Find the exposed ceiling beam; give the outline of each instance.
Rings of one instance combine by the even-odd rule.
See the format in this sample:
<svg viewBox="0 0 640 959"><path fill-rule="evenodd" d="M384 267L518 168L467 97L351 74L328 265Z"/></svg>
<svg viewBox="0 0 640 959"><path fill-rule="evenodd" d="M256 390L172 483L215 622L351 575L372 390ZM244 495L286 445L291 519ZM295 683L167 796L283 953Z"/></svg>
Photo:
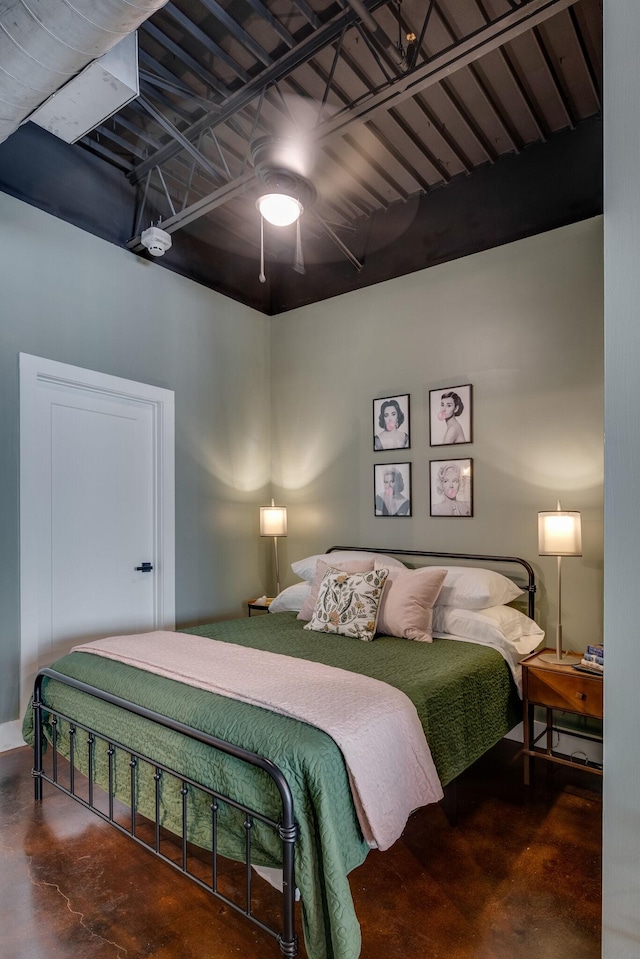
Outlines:
<svg viewBox="0 0 640 959"><path fill-rule="evenodd" d="M192 141L204 130L224 122L253 100L265 88L289 75L294 69L310 60L320 51L331 44L340 34L346 25L355 22L356 16L350 8L337 15L321 27L306 40L299 44L259 74L239 90L231 95L211 112L198 120L181 133ZM146 161L136 167L131 177L133 183L143 179L148 169L163 163L179 152L181 146L175 143L169 143ZM372 11L386 4L389 0L369 0L368 9Z"/></svg>
<svg viewBox="0 0 640 959"><path fill-rule="evenodd" d="M497 49L547 20L559 12L573 5L578 0L526 0L521 5L435 56L423 65L403 76L398 77L393 83L332 118L324 124L318 141L321 145L340 133L355 122L366 118L379 109L389 110L405 100L451 76L455 72L473 63L488 53Z"/></svg>
<svg viewBox="0 0 640 959"><path fill-rule="evenodd" d="M268 23L271 28L280 38L286 45L290 49L295 46L295 41L292 35L283 25L271 12L261 0L246 0L249 4L259 15L264 20Z"/></svg>
<svg viewBox="0 0 640 959"><path fill-rule="evenodd" d="M266 66L270 66L273 61L269 54L254 39L216 0L200 0L200 2L215 18L219 20L234 38L247 50L253 55L258 62L262 62Z"/></svg>
<svg viewBox="0 0 640 959"><path fill-rule="evenodd" d="M148 114L154 118L159 125L175 139L180 142L186 151L216 180L224 179L220 170L203 155L201 151L182 135L180 131L141 94L138 98L138 102Z"/></svg>
<svg viewBox="0 0 640 959"><path fill-rule="evenodd" d="M173 4L169 1L163 9L165 15L169 15L184 31L194 37L210 55L223 61L243 82L247 82L250 77L231 56L227 54L225 50L212 40L204 31Z"/></svg>
<svg viewBox="0 0 640 959"><path fill-rule="evenodd" d="M208 88L218 93L219 97L224 97L227 91L225 86L177 43L170 37L148 20L143 26L144 32L150 36L164 49L168 51Z"/></svg>
<svg viewBox="0 0 640 959"><path fill-rule="evenodd" d="M254 174L251 170L235 180L197 201L189 207L162 222L162 229L168 233L172 233L185 226L209 212L243 193L250 182L254 180ZM127 244L127 248L139 253L143 248L140 242L140 236L131 239Z"/></svg>
<svg viewBox="0 0 640 959"><path fill-rule="evenodd" d="M323 124L316 142L320 147L346 132L349 127L370 117L377 110L388 110L407 99L451 76L453 72L463 68L543 22L558 12L571 6L577 0L525 0L521 5L434 57L421 67L397 79L394 83L333 117ZM199 200L163 223L163 229L173 233L245 191L254 173L249 172ZM171 144L137 167L131 179L135 181L139 179L144 169L157 165L164 150L172 156L180 147L176 144ZM129 241L128 247L137 251L141 249L139 236ZM182 136L191 135L186 130ZM227 113L223 106L222 116ZM192 130L199 124L193 124Z"/></svg>

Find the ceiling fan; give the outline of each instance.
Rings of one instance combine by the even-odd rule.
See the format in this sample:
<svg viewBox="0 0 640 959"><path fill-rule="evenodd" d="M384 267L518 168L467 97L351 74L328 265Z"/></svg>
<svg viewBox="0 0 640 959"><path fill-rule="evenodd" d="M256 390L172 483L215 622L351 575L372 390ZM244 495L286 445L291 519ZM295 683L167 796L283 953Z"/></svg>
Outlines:
<svg viewBox="0 0 640 959"><path fill-rule="evenodd" d="M304 212L312 212L321 190L316 184L328 185L334 195L342 190L340 179L348 175L343 165L341 174L336 175L335 164L340 158L335 156L331 175L318 169L325 158L318 144L323 126L332 115L349 110L348 105L331 106L327 101L328 86L321 104L308 96L279 93L279 102L270 105L276 107L272 133L260 136L251 142L250 151L254 172L259 182L259 195L255 203L260 215L260 282L266 282L264 267L264 221L280 228L296 224L296 242L293 269L301 274L305 272L302 249L300 219ZM347 0L376 44L388 54L399 72L403 73L410 67L415 55L415 35L407 34L409 47L407 55L402 44L401 31L400 0L396 0L399 35L397 45L393 44L380 28L361 0ZM363 265L340 239L325 219L315 216L316 222L359 271ZM270 109L263 99L260 107Z"/></svg>
<svg viewBox="0 0 640 959"><path fill-rule="evenodd" d="M353 148L353 135L344 137L331 122L344 115L347 126L351 105L342 94L334 94L329 77L319 99L314 98L314 92L285 91L277 84L263 90L252 116L252 131L247 140L247 158L255 178L253 188L245 178L245 190L248 185L252 212L257 209L260 232L260 282L265 283L265 221L277 231L295 224L295 251L292 268L299 273L305 272L302 244L301 218L305 220L305 232L314 231L317 238L324 234L340 252L359 272L364 266L336 232L346 230L355 235L358 221L363 222L380 207L380 196L374 197L372 203L359 195L359 189L368 179L362 164L367 162L383 169L386 161L379 151L384 149L376 136L366 130L358 139L359 150ZM397 47L387 39L360 0L346 0L362 18L362 23L380 47L385 47L398 72L405 72L409 67L400 38ZM162 225L159 220L140 241L154 255L162 255L156 236ZM381 245L392 241L406 226L392 227L390 236L385 224L386 235ZM404 216L394 218L395 225L413 218L412 204L404 204L408 207ZM166 226L174 229L173 213ZM325 258L326 246L320 257ZM398 26L401 21L398 8Z"/></svg>
<svg viewBox="0 0 640 959"><path fill-rule="evenodd" d="M251 145L252 164L260 185L259 195L256 204L260 217L260 238L261 258L259 279L263 284L266 280L264 269L264 220L279 228L296 223L296 244L293 268L300 273L305 273L301 236L300 218L304 211L312 208L317 198L317 191L309 176L311 169L310 155L302 133L297 138L293 136L266 135L258 138Z"/></svg>
<svg viewBox="0 0 640 959"><path fill-rule="evenodd" d="M330 209L339 210L351 190L350 181L357 179L365 161L342 140L332 140L330 152L325 152L321 147L323 125L347 107L330 106L307 97L283 94L280 98L280 112L268 109L262 113L265 128L272 131L251 140L250 156L258 187L254 194L260 221L260 281L265 283L264 258L265 221L276 229L295 225L296 235L293 268L297 273L305 273L302 245L301 220L328 238L359 272L364 266L337 233L344 228L356 232L353 223L334 223ZM405 203L404 215L393 219L402 232L415 215L415 204ZM372 144L369 151L370 157L381 164L380 145ZM384 242L393 241L398 230L394 226ZM337 218L344 220L344 213L340 210Z"/></svg>

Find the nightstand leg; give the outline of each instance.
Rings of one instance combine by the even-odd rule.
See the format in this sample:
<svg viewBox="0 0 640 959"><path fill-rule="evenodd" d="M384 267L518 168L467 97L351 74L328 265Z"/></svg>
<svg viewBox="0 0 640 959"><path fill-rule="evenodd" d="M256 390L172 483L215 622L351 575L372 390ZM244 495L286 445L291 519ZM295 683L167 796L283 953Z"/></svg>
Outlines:
<svg viewBox="0 0 640 959"><path fill-rule="evenodd" d="M524 751L523 757L524 781L525 786L529 786L531 781L531 761L532 757L528 754L531 748L531 744L533 725L533 706L528 703L524 711L523 724L523 729Z"/></svg>
<svg viewBox="0 0 640 959"><path fill-rule="evenodd" d="M547 754L551 756L553 748L553 710L549 708L546 708L546 744Z"/></svg>

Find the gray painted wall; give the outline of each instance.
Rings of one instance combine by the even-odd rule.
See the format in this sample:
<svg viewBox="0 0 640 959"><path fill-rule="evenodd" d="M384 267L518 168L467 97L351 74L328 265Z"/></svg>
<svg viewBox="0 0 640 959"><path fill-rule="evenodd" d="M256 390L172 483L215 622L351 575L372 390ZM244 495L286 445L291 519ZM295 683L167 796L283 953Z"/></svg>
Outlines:
<svg viewBox="0 0 640 959"><path fill-rule="evenodd" d="M269 424L269 321L261 314L94 237L6 195L0 193L0 540L2 547L0 579L0 723L17 719L19 662L18 352L24 352L175 390L176 398L176 618L179 625L244 614L244 600L267 589L268 542L258 537L258 508L270 493Z"/></svg>
<svg viewBox="0 0 640 959"><path fill-rule="evenodd" d="M564 507L582 511L584 557L563 561L563 619L566 647L580 648L602 638L603 362L602 217L586 221L272 318L272 422L274 487L278 501L289 507L289 534L281 548L281 565L336 543L520 555L531 561L538 575L540 621L551 623L550 640L553 646L556 609L556 560L537 556L537 511L554 508L559 496ZM429 459L472 456L475 475L473 519L429 517ZM474 443L455 447L429 447L428 391L469 382L473 387ZM411 461L413 467L413 518L373 517L373 463ZM401 452L373 452L372 398L402 393L410 393L412 447Z"/></svg>
<svg viewBox="0 0 640 959"><path fill-rule="evenodd" d="M605 0L605 267L605 369L606 447L605 470L605 641L607 645L605 692L604 858L603 869L603 956L607 959L636 959L640 954L640 745L638 734L638 678L640 674L640 644L638 634L638 565L639 560L638 479L640 472L640 432L637 413L640 403L640 325L638 317L640 290L638 255L640 248L640 187L638 177L638 132L640 128L640 63L637 56L637 41L640 34L640 6L636 0Z"/></svg>

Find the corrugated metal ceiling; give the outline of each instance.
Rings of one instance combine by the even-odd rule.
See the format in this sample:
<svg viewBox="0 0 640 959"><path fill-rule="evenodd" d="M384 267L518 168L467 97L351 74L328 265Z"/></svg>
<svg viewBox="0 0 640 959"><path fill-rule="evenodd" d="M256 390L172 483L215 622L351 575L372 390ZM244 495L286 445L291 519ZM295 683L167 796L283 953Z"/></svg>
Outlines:
<svg viewBox="0 0 640 959"><path fill-rule="evenodd" d="M226 237L225 247L258 251L257 181L252 168L251 145L261 135L307 134L313 162L303 170L316 187L319 198L303 220L303 239L325 233L348 255L350 233L362 219L451 183L509 154L516 154L600 113L602 72L602 0L369 0L365 19L345 0L171 0L138 31L142 95L80 142L123 171L139 189L139 207L131 249L139 249L139 232L161 217L163 229L173 233L204 216L207 229Z"/></svg>

